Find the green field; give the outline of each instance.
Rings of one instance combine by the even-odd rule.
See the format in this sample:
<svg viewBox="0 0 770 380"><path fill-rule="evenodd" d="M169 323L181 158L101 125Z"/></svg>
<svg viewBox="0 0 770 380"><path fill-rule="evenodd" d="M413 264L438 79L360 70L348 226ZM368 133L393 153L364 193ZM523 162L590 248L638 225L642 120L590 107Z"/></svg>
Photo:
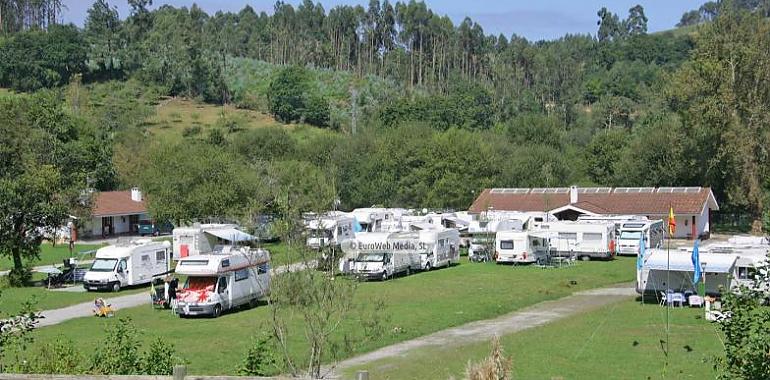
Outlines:
<svg viewBox="0 0 770 380"><path fill-rule="evenodd" d="M179 99L175 98L163 101L155 107L155 114L149 117L144 124L148 127L148 132L157 138L169 141L175 141L181 139L186 128L195 127L200 128L199 137L206 137L211 129L224 128L225 121L229 120L238 124L243 129L234 133L256 128L273 127L281 127L286 128L295 136L301 139L310 135L322 133L332 133L322 129L303 124L282 124L270 116L256 111L236 108L230 105L220 106L198 102L193 100Z"/></svg>
<svg viewBox="0 0 770 380"><path fill-rule="evenodd" d="M475 320L491 318L546 300L559 298L581 290L633 280L634 258L622 258L611 262L582 262L573 267L545 270L533 266L523 267L499 266L492 263L472 264L464 260L462 264L451 268L418 274L385 282L362 283L357 294L357 303L370 302L374 298L384 299L388 305L385 312L389 317L385 335L378 340L360 346L351 354L363 352ZM174 343L179 352L190 364L190 374L232 374L245 353L251 336L258 330L266 331L269 327L270 311L265 305L255 309L227 314L217 319L180 319L167 312L153 310L148 306L117 311L117 317L131 317L146 339L161 335ZM118 319L102 320L81 317L56 326L43 328L36 333L39 342L49 341L59 336L65 336L75 341L79 348L98 347L101 329L107 325L117 323ZM298 317L290 327L294 334L293 355L299 356L306 347L303 342L302 322Z"/></svg>
<svg viewBox="0 0 770 380"><path fill-rule="evenodd" d="M38 266L55 264L60 265L63 263L63 259L70 257L69 249L67 244L58 244L54 247L49 243L45 243L41 245L40 259L29 262L34 266ZM74 251L74 257L79 257L78 253L98 249L104 245L84 244L76 244ZM0 259L0 270L7 270L13 268L13 263L11 258L7 256L2 256ZM24 261L25 265L29 260Z"/></svg>
<svg viewBox="0 0 770 380"><path fill-rule="evenodd" d="M48 290L41 286L30 287L14 288L0 288L0 317L10 314L15 314L21 310L23 302L29 301L34 303L34 310L46 310L64 307L75 304L89 301L93 301L96 297L108 298L141 292L148 292L148 298L149 294L148 286L143 286L131 288L125 288L118 293L104 292L74 292L54 291Z"/></svg>
<svg viewBox="0 0 770 380"><path fill-rule="evenodd" d="M713 369L713 359L724 351L716 325L703 320L703 309L676 308L672 310L668 361L663 352L661 341L665 341L665 308L652 304L641 305L637 302L630 300L607 306L597 310L518 333L500 338L506 355L512 357L514 378L521 379L714 379L716 374ZM357 369L369 369L371 379L444 379L461 377L469 360L477 361L489 354L489 342L422 350L409 354L408 358L395 358L372 363L363 368L354 368L346 372L345 378L353 378Z"/></svg>

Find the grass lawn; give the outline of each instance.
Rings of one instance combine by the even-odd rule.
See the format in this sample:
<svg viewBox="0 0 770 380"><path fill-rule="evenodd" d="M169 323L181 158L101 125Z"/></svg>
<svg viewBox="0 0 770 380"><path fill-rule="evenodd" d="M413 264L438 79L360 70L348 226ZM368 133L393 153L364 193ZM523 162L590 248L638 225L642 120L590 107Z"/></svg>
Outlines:
<svg viewBox="0 0 770 380"><path fill-rule="evenodd" d="M356 348L355 353L359 353L475 320L490 318L546 300L562 297L577 291L634 279L634 258L621 258L610 262L581 262L574 267L544 270L532 266L524 267L499 266L492 263L482 264L463 263L448 269L443 269L382 282L362 283L357 291L357 303L370 302L372 298L380 298L388 302L385 312L389 316L384 337ZM167 312L155 311L146 306L117 311L117 317L130 317L147 339L160 335L174 343L181 356L190 362L190 374L232 374L245 353L251 337L258 330L266 331L269 327L270 314L268 307L262 306L255 309L228 314L216 319L180 319ZM69 338L84 350L98 346L102 327L119 322L117 318L106 320L80 318L55 326L40 329L36 334L38 342L49 341L60 335ZM290 326L295 338L292 354L301 355L306 347L302 330L303 323L298 317Z"/></svg>
<svg viewBox="0 0 770 380"><path fill-rule="evenodd" d="M665 308L651 304L641 305L637 302L630 300L604 307L598 310L522 332L500 338L506 355L512 357L514 378L521 379L657 379L661 378L700 379L715 378L712 359L722 353L723 348L717 326L703 319L703 309L678 308L672 310L668 365L661 344L665 339ZM345 374L345 378L353 378L357 369L369 369L371 379L436 379L461 378L469 360L477 361L489 355L490 347L488 342L424 350L410 354L408 358L397 358L375 362L363 368L353 368Z"/></svg>
<svg viewBox="0 0 770 380"><path fill-rule="evenodd" d="M69 249L67 244L58 244L54 247L49 243L45 243L41 245L40 259L30 262L34 266L56 264L62 265L64 259L70 257ZM73 252L75 257L78 257L78 253L98 249L104 245L82 244L76 244ZM7 270L13 268L13 263L11 258L7 256L2 256L0 259L0 270ZM28 261L24 261L25 264Z"/></svg>
<svg viewBox="0 0 770 380"><path fill-rule="evenodd" d="M34 301L34 310L45 310L59 308L84 302L91 301L98 297L106 298L119 296L141 292L148 292L149 298L149 286L143 286L123 289L119 293L103 292L68 292L47 290L41 286L16 288L0 288L0 318L5 315L17 313L21 310L23 302L28 301Z"/></svg>

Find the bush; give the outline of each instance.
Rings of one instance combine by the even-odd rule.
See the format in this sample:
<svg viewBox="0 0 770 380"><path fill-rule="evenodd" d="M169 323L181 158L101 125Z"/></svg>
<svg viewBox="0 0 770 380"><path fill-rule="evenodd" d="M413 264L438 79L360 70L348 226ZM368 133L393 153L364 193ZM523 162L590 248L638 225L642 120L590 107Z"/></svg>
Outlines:
<svg viewBox="0 0 770 380"><path fill-rule="evenodd" d="M44 344L21 369L24 373L45 374L82 374L85 370L83 365L84 361L83 355L75 348L76 346L72 340L59 337L54 342Z"/></svg>
<svg viewBox="0 0 770 380"><path fill-rule="evenodd" d="M246 355L238 369L238 374L246 376L266 376L270 375L277 365L272 350L273 348L271 336L262 334L253 338L252 344L249 348Z"/></svg>
<svg viewBox="0 0 770 380"><path fill-rule="evenodd" d="M190 137L198 135L201 133L201 126L197 125L192 125L194 126L189 126L184 128L182 132L182 136L185 137Z"/></svg>
<svg viewBox="0 0 770 380"><path fill-rule="evenodd" d="M488 357L477 363L468 363L466 370L466 380L507 380L511 379L511 366L512 362L510 358L505 357L500 344L499 338L495 336L492 340L492 350Z"/></svg>
<svg viewBox="0 0 770 380"><path fill-rule="evenodd" d="M140 366L142 374L151 375L172 375L174 365L182 362L176 355L176 352L174 346L165 342L159 337L158 337L150 343L150 347L142 356Z"/></svg>
<svg viewBox="0 0 770 380"><path fill-rule="evenodd" d="M135 374L141 367L142 362L139 352L139 343L137 333L132 323L130 318L121 318L118 323L112 327L103 335L105 339L91 360L90 370L95 374L110 375L128 375Z"/></svg>
<svg viewBox="0 0 770 380"><path fill-rule="evenodd" d="M31 281L32 277L32 270L31 264L27 263L22 269L14 268L8 273L7 278L8 284L13 287L19 287L23 286L27 284Z"/></svg>

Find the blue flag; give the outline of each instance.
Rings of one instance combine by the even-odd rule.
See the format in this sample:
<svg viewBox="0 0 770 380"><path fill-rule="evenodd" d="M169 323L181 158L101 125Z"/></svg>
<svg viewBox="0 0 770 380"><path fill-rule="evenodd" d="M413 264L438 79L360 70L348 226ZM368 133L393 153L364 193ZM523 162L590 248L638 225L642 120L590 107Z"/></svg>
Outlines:
<svg viewBox="0 0 770 380"><path fill-rule="evenodd" d="M645 247L644 235L642 233L642 236L640 236L639 247L639 251L637 259L637 269L640 270L642 269L644 261Z"/></svg>
<svg viewBox="0 0 770 380"><path fill-rule="evenodd" d="M694 267L693 284L697 284L701 278L701 268L699 256L699 240L696 240L693 248L692 255L691 259Z"/></svg>

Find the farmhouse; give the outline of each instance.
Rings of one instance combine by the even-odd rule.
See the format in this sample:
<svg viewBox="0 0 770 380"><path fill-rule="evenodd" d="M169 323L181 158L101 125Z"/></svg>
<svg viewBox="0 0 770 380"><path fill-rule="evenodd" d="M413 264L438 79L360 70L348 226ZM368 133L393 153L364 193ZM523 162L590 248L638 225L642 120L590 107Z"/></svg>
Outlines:
<svg viewBox="0 0 770 380"><path fill-rule="evenodd" d="M475 199L468 212L476 214L490 210L530 212L536 211L547 212L562 220L574 220L581 215L644 215L651 219L666 219L671 206L674 211L677 225L675 237L692 239L693 237L708 236L710 229L711 211L720 209L710 187L577 187L573 186L553 188L498 188L486 189Z"/></svg>
<svg viewBox="0 0 770 380"><path fill-rule="evenodd" d="M94 237L136 233L137 224L141 220L145 220L149 219L146 205L143 199L141 191L137 188L133 188L129 191L118 191L98 192L94 196L90 222L86 224L84 232Z"/></svg>

